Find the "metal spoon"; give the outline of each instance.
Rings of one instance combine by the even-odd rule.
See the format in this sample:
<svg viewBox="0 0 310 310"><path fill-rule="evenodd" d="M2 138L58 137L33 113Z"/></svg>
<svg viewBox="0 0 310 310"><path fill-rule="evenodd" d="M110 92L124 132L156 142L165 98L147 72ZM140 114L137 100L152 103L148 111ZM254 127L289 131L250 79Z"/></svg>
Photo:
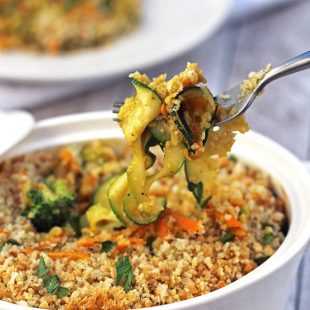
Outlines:
<svg viewBox="0 0 310 310"><path fill-rule="evenodd" d="M34 120L33 116L29 113L24 111L0 111L0 157L11 148L27 136L32 129L34 125Z"/></svg>
<svg viewBox="0 0 310 310"><path fill-rule="evenodd" d="M308 51L291 59L277 67L268 72L253 91L240 99L239 96L241 92L240 84L223 93L220 94L215 97L218 103L224 107L224 113L218 116L218 120L214 125L220 125L232 120L237 117L244 113L250 106L266 85L275 80L284 76L289 75L296 72L310 68L310 51ZM226 112L229 110L229 113Z"/></svg>

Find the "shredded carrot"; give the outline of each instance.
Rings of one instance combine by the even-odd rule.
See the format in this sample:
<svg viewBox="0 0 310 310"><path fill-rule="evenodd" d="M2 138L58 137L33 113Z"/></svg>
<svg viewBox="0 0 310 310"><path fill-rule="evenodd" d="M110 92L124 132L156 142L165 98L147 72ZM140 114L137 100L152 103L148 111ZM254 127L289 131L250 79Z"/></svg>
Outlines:
<svg viewBox="0 0 310 310"><path fill-rule="evenodd" d="M138 238L131 238L129 239L131 244L141 245L145 243L144 239Z"/></svg>
<svg viewBox="0 0 310 310"><path fill-rule="evenodd" d="M89 253L85 252L64 251L55 251L41 250L37 248L27 248L22 251L27 255L32 253L35 251L43 252L49 256L50 257L54 259L68 258L74 260L82 259L86 259L89 258Z"/></svg>
<svg viewBox="0 0 310 310"><path fill-rule="evenodd" d="M30 268L28 263L26 262L19 262L19 264L24 270L28 270Z"/></svg>
<svg viewBox="0 0 310 310"><path fill-rule="evenodd" d="M52 247L56 245L58 245L61 243L57 243L53 242L55 243L40 243L38 247L35 248L38 250L42 250Z"/></svg>
<svg viewBox="0 0 310 310"><path fill-rule="evenodd" d="M162 103L160 110L162 115L166 117L168 116L168 113L167 108L165 102L163 105Z"/></svg>
<svg viewBox="0 0 310 310"><path fill-rule="evenodd" d="M247 274L248 273L255 269L256 265L255 263L249 263L245 266L244 270Z"/></svg>
<svg viewBox="0 0 310 310"><path fill-rule="evenodd" d="M2 227L0 227L0 233L3 233L7 235L10 235L10 232L6 229Z"/></svg>
<svg viewBox="0 0 310 310"><path fill-rule="evenodd" d="M200 226L199 222L193 219L191 219L178 212L170 210L170 214L175 218L176 222L177 225L182 229L188 232L196 233L199 231L200 227Z"/></svg>
<svg viewBox="0 0 310 310"><path fill-rule="evenodd" d="M235 199L231 199L230 202L233 206L242 206L246 203L245 202L243 199L233 198Z"/></svg>
<svg viewBox="0 0 310 310"><path fill-rule="evenodd" d="M28 255L34 252L34 251L38 251L37 250L36 248L26 248L23 250L24 254Z"/></svg>
<svg viewBox="0 0 310 310"><path fill-rule="evenodd" d="M46 47L48 53L55 54L59 52L61 46L61 42L57 40L53 40L51 41L50 41Z"/></svg>
<svg viewBox="0 0 310 310"><path fill-rule="evenodd" d="M246 232L241 228L233 228L231 231L234 235L238 237L242 237L246 235Z"/></svg>
<svg viewBox="0 0 310 310"><path fill-rule="evenodd" d="M104 241L101 238L97 237L85 237L80 239L76 242L76 246L79 247L93 247L97 245L99 243Z"/></svg>
<svg viewBox="0 0 310 310"><path fill-rule="evenodd" d="M169 233L168 219L167 214L163 214L155 223L155 229L156 233L160 238L164 239Z"/></svg>
<svg viewBox="0 0 310 310"><path fill-rule="evenodd" d="M208 215L212 218L216 220L220 220L222 216L222 213L218 211L214 210L208 210Z"/></svg>
<svg viewBox="0 0 310 310"><path fill-rule="evenodd" d="M122 252L129 246L125 244L118 244L120 245L116 245L115 248L117 251Z"/></svg>
<svg viewBox="0 0 310 310"><path fill-rule="evenodd" d="M136 238L144 238L147 232L152 230L153 229L153 225L144 225L146 226L137 227L139 228L135 229L131 235Z"/></svg>
<svg viewBox="0 0 310 310"><path fill-rule="evenodd" d="M98 178L94 175L90 173L89 173L82 179L80 187L80 193L82 196L86 196L91 195L94 191L95 186L96 188Z"/></svg>
<svg viewBox="0 0 310 310"><path fill-rule="evenodd" d="M45 251L43 252L53 259L68 258L74 260L82 259L86 259L89 258L89 253L85 252L81 252L65 251Z"/></svg>
<svg viewBox="0 0 310 310"><path fill-rule="evenodd" d="M227 226L230 228L240 228L241 226L241 222L235 218L234 219L233 217L225 221Z"/></svg>
<svg viewBox="0 0 310 310"><path fill-rule="evenodd" d="M73 171L76 172L80 171L80 166L76 160L72 152L69 148L61 148L59 152L59 156L61 160L62 165L69 171Z"/></svg>

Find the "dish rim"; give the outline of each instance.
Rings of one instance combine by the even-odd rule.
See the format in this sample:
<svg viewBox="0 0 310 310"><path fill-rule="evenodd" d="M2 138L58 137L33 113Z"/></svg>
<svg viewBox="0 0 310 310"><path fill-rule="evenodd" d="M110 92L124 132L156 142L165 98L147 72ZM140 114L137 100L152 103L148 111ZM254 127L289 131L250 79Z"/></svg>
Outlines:
<svg viewBox="0 0 310 310"><path fill-rule="evenodd" d="M310 210L307 210L305 205L310 202L310 195L309 191L304 191L303 195L299 195L297 190L296 195L301 200L304 213L309 215L303 217L299 216L299 221L302 221L302 225L298 224L298 214L294 213L302 206L295 206L290 200L291 220L291 224L288 234L279 248L266 262L248 274L218 290L196 297L183 301L143 309L167 310L170 309L183 309L208 303L230 295L240 290L249 285L252 285L277 271L294 258L304 249L310 238ZM109 111L102 112L91 112L57 117L44 120L37 123L32 133L12 150L4 156L6 158L38 149L43 149L47 147L44 135L49 134L53 138L51 147L67 143L81 142L98 138L123 138L122 132L112 120L113 114ZM292 164L293 174L300 176L292 180L296 188L297 184L302 186L299 192L307 188L301 184L310 184L310 176L301 162L298 158L283 147L270 139L252 131L246 134L238 136L236 145L233 148L233 152L239 155L245 150L248 143L254 147L253 154L261 149L261 152L273 151L273 153L266 155L275 158L281 153L281 161L287 162ZM0 305L6 306L6 309L38 309L0 301ZM280 183L285 190L289 199L293 199L294 192L286 186ZM240 156L247 159L250 157L251 149L247 149L246 156ZM278 180L277 174L265 171L274 178ZM270 163L276 166L280 164L273 159ZM41 144L32 142L36 139L41 139ZM264 170L260 164L255 165ZM62 134L58 135L60 130L62 130ZM80 133L75 131L80 129ZM97 126L101 126L98 130Z"/></svg>
<svg viewBox="0 0 310 310"><path fill-rule="evenodd" d="M132 59L129 61L125 59L121 64L117 64L117 60L110 57L103 63L99 60L106 57L106 53L113 54L114 49L125 49L131 41L131 35L135 41L137 33L133 32L121 37L113 43L111 50L107 47L91 48L87 50L82 50L60 56L34 55L20 51L12 52L0 52L0 66L2 66L0 73L0 80L36 83L89 82L114 78L123 74L127 74L136 69L140 70L153 67L157 64L166 62L175 57L181 55L196 46L205 39L213 34L222 24L226 19L232 7L233 0L222 0L216 3L216 7L211 3L200 0L198 6L204 5L204 9L212 9L211 21L206 22L199 24L200 32L196 31L184 41L179 40L174 42L170 46L166 45L165 49L152 49L157 51L151 55L138 59L129 55ZM148 15L145 20L142 20L141 25L147 25L157 22ZM146 7L151 5L152 0L144 0L142 6ZM117 65L107 68L106 63L115 62ZM14 68L11 67L17 60L18 65ZM60 68L60 72L55 71L55 65ZM95 62L88 62L94 58L98 61ZM84 68L84 70L76 70L77 67ZM161 2L158 7L163 5ZM192 15L195 16L195 10Z"/></svg>

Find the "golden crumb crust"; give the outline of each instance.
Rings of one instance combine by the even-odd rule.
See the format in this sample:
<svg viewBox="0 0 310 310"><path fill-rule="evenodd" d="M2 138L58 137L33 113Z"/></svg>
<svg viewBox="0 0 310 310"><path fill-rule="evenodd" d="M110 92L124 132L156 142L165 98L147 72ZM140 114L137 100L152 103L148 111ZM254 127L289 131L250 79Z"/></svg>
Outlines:
<svg viewBox="0 0 310 310"><path fill-rule="evenodd" d="M278 249L284 239L287 227L284 195L276 190L270 177L265 173L243 162L235 156L224 157L219 160L218 191L203 208L197 206L193 195L187 188L186 178L183 174L157 182L152 189L152 193L167 197L167 209L156 223L145 226L132 226L122 229L102 230L96 234L85 228L81 237L75 237L70 227L55 227L47 233L38 233L27 218L20 214L25 207L24 192L34 182L44 179L51 174L66 175L70 179L78 197L77 209L83 212L91 203L93 193L102 180L126 167L129 156L127 147L119 140L90 142L37 152L7 160L0 164L0 243L2 249L0 253L0 300L22 305L47 309L84 309L134 309L171 303L201 295L218 289L240 278L250 272L267 259ZM37 274L40 257L43 257L51 273L58 275L62 286L69 290L67 296L63 297L48 293L42 279ZM122 285L116 285L116 262L122 256L128 256L133 272L133 280L131 289L126 293ZM85 146L98 147L104 147L99 160L85 152ZM106 253L101 251L101 242L112 240L118 244ZM19 244L11 244L8 239L15 239ZM81 183L85 187L81 192Z"/></svg>

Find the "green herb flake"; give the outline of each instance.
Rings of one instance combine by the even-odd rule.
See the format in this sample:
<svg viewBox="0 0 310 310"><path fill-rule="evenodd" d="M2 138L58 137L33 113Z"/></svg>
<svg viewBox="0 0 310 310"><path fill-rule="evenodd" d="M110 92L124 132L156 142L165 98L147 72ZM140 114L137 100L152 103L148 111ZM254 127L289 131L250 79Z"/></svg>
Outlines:
<svg viewBox="0 0 310 310"><path fill-rule="evenodd" d="M76 211L72 211L68 219L68 222L71 227L72 228L74 232L76 237L80 237L81 235L80 218L82 217Z"/></svg>
<svg viewBox="0 0 310 310"><path fill-rule="evenodd" d="M274 237L272 233L265 233L263 239L263 245L267 245L271 243L273 241Z"/></svg>
<svg viewBox="0 0 310 310"><path fill-rule="evenodd" d="M101 0L98 5L99 10L103 13L107 13L107 12L111 11L112 7L112 1L110 0Z"/></svg>
<svg viewBox="0 0 310 310"><path fill-rule="evenodd" d="M128 256L121 256L123 257L119 257L116 263L116 285L123 285L125 293L126 292L127 292L132 288L133 274L132 267Z"/></svg>
<svg viewBox="0 0 310 310"><path fill-rule="evenodd" d="M206 199L205 198L201 204L201 208L206 208L208 203L212 198L212 195L208 196Z"/></svg>
<svg viewBox="0 0 310 310"><path fill-rule="evenodd" d="M5 242L8 244L15 245L19 246L21 244L19 242L14 239L9 239Z"/></svg>
<svg viewBox="0 0 310 310"><path fill-rule="evenodd" d="M203 191L203 183L201 182L197 183L197 184L192 182L188 182L188 189L192 192L196 199L199 204L201 204L202 197Z"/></svg>
<svg viewBox="0 0 310 310"><path fill-rule="evenodd" d="M228 157L228 161L229 159L232 163L236 164L238 162L238 158L233 154L230 154Z"/></svg>
<svg viewBox="0 0 310 310"><path fill-rule="evenodd" d="M75 6L81 1L79 0L65 0L64 4L63 6L65 11L67 12L74 8L74 6Z"/></svg>
<svg viewBox="0 0 310 310"><path fill-rule="evenodd" d="M48 293L52 294L56 294L58 289L60 285L60 280L57 275L52 275L44 279L43 280L44 284L48 292Z"/></svg>
<svg viewBox="0 0 310 310"><path fill-rule="evenodd" d="M4 246L4 244L2 243L0 243L0 252L1 252Z"/></svg>
<svg viewBox="0 0 310 310"><path fill-rule="evenodd" d="M47 267L45 262L43 256L40 256L40 259L39 264L37 270L37 275L38 277L42 277L46 275L49 271L49 268Z"/></svg>
<svg viewBox="0 0 310 310"><path fill-rule="evenodd" d="M254 260L258 266L259 266L265 262L266 260L270 258L270 256L260 256L262 257L258 257L254 259Z"/></svg>
<svg viewBox="0 0 310 310"><path fill-rule="evenodd" d="M221 241L224 243L232 241L235 237L235 236L234 234L230 232L227 232L222 236Z"/></svg>
<svg viewBox="0 0 310 310"><path fill-rule="evenodd" d="M101 252L107 253L112 250L113 247L117 245L117 243L112 241L104 241L106 242L102 242L101 245Z"/></svg>
<svg viewBox="0 0 310 310"><path fill-rule="evenodd" d="M56 293L59 298L62 298L68 295L69 293L69 289L65 288L66 287L59 286Z"/></svg>
<svg viewBox="0 0 310 310"><path fill-rule="evenodd" d="M151 236L147 238L146 245L150 252L153 257L154 254L153 243L156 239L156 237L155 236Z"/></svg>

